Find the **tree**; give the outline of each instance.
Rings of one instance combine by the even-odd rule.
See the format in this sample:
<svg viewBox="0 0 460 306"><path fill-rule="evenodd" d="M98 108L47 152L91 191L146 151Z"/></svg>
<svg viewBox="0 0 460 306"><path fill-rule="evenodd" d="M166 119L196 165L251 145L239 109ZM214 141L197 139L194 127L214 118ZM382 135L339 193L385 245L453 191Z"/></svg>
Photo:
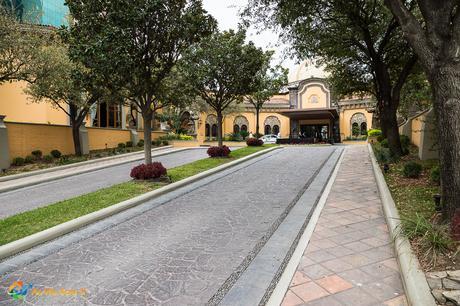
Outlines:
<svg viewBox="0 0 460 306"><path fill-rule="evenodd" d="M187 79L195 90L196 94L212 108L216 113L218 124L218 145L222 146L223 142L222 133L222 123L225 110L234 104L242 102L243 97L254 91L253 86L254 77L261 68L267 55L259 48L255 47L253 42L245 43L246 34L243 30L236 31L231 30L220 33L216 33L192 48L186 55L183 63L184 71L186 71Z"/></svg>
<svg viewBox="0 0 460 306"><path fill-rule="evenodd" d="M165 97L165 88L170 88L171 82L168 76L185 50L213 32L216 26L216 21L203 10L201 0L118 0L110 1L88 0L67 0L69 9L76 22L70 28L72 39L70 46L72 58L81 60L86 67L103 76L107 79L111 86L123 96L125 101L135 104L142 114L144 126L145 163L149 165L152 161L151 154L151 131L155 113L160 109L174 103L173 99Z"/></svg>
<svg viewBox="0 0 460 306"><path fill-rule="evenodd" d="M30 80L30 75L27 70L27 64L34 59L37 49L47 40L49 33L47 29L21 24L15 19L15 15L9 10L4 9L0 4L0 84L9 81L26 80Z"/></svg>
<svg viewBox="0 0 460 306"><path fill-rule="evenodd" d="M260 135L259 130L259 118L260 112L265 102L267 102L273 95L278 94L283 85L287 84L288 80L287 78L288 70L283 68L279 65L272 67L269 65L272 58L273 52L267 52L264 62L259 71L257 72L253 81L253 91L246 97L247 101L254 106L256 113L256 133L257 137Z"/></svg>
<svg viewBox="0 0 460 306"><path fill-rule="evenodd" d="M418 56L432 88L434 110L437 123L438 137L440 148L440 158L442 198L445 217L455 216L460 217L460 50L460 2L455 0L419 0L409 2L418 6L420 14L412 13L406 1L394 0L385 0L386 5L390 8L402 28L404 36Z"/></svg>
<svg viewBox="0 0 460 306"><path fill-rule="evenodd" d="M37 50L35 60L27 64L30 75L34 77L34 82L29 83L25 91L31 97L32 101L37 103L46 102L51 103L52 106L63 111L69 117L71 126L75 152L78 155L82 155L82 151L79 130L91 108L104 96L105 88L101 85L97 85L97 79L89 70L81 65L70 60L68 56L68 48L64 44L56 42L54 45L47 46Z"/></svg>
<svg viewBox="0 0 460 306"><path fill-rule="evenodd" d="M400 100L401 90L416 63L417 59L401 36L401 31L391 13L384 5L382 0L352 0L348 1L338 0L308 0L304 1L288 0L251 0L245 15L268 26L281 27L283 38L291 43L294 50L302 58L317 59L319 64L324 64L332 76L330 80L337 96L372 94L376 98L380 124L384 135L388 140L391 152L395 155L401 155L402 151L400 142L396 115Z"/></svg>

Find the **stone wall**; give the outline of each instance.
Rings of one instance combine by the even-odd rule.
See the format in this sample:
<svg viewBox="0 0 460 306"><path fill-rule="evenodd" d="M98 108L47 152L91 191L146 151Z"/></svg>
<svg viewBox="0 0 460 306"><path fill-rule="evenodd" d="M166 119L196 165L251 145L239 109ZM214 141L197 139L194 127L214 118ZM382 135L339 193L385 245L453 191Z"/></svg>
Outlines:
<svg viewBox="0 0 460 306"><path fill-rule="evenodd" d="M460 305L460 269L455 271L450 271L430 272L426 274L427 280L430 287L438 305Z"/></svg>

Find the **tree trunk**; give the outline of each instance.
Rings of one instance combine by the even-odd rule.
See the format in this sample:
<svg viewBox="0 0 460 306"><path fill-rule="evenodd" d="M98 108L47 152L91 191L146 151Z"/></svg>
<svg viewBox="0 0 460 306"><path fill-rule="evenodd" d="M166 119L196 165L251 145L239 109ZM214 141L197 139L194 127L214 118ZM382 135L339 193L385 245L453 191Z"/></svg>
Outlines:
<svg viewBox="0 0 460 306"><path fill-rule="evenodd" d="M382 132L383 136L387 139L389 148L392 155L398 157L402 155L402 150L399 133L399 129L397 120L396 109L390 106L380 108L380 120ZM391 102L391 105L394 105L394 102Z"/></svg>
<svg viewBox="0 0 460 306"><path fill-rule="evenodd" d="M75 154L78 156L82 156L82 153L79 129L80 129L80 124L74 123L72 123L72 134L74 146Z"/></svg>
<svg viewBox="0 0 460 306"><path fill-rule="evenodd" d="M223 131L223 118L222 111L217 111L217 131L218 145L219 147L223 146L222 129Z"/></svg>
<svg viewBox="0 0 460 306"><path fill-rule="evenodd" d="M260 138L259 127L260 129L259 124L260 108L256 107L256 138Z"/></svg>
<svg viewBox="0 0 460 306"><path fill-rule="evenodd" d="M430 81L432 85L434 97L434 109L437 123L438 133L441 178L442 200L444 216L447 218L454 218L452 222L454 236L458 239L460 235L459 223L460 219L460 69L459 65L455 65L450 63L443 66L430 74Z"/></svg>
<svg viewBox="0 0 460 306"><path fill-rule="evenodd" d="M151 164L152 162L151 147L152 149L152 139L151 134L152 130L153 114L150 113L148 114L143 115L144 125L144 148L145 160L145 164Z"/></svg>

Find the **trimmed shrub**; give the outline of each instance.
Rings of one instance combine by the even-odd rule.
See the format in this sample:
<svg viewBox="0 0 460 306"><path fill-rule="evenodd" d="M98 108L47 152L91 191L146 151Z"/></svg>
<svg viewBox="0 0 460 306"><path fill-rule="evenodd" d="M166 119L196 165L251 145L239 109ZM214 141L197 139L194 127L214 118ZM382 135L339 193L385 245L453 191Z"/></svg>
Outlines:
<svg viewBox="0 0 460 306"><path fill-rule="evenodd" d="M183 134L179 134L179 140L192 140L194 139L193 136Z"/></svg>
<svg viewBox="0 0 460 306"><path fill-rule="evenodd" d="M133 142L131 141L127 141L126 143L126 147L133 147Z"/></svg>
<svg viewBox="0 0 460 306"><path fill-rule="evenodd" d="M404 135L400 135L400 140L402 148L402 151L403 155L407 155L411 152L409 151L410 145L410 138L408 136Z"/></svg>
<svg viewBox="0 0 460 306"><path fill-rule="evenodd" d="M142 139L138 141L137 146L139 147L143 147L144 145L144 139L143 141Z"/></svg>
<svg viewBox="0 0 460 306"><path fill-rule="evenodd" d="M404 176L410 178L418 178L420 175L422 171L422 165L413 161L409 161L411 162L407 162L404 166L403 171Z"/></svg>
<svg viewBox="0 0 460 306"><path fill-rule="evenodd" d="M390 150L387 148L385 148L380 145L377 144L373 146L375 155L378 162L382 164L383 163L388 163L392 161Z"/></svg>
<svg viewBox="0 0 460 306"><path fill-rule="evenodd" d="M434 166L431 170L430 175L431 181L439 185L440 183L440 167L438 166Z"/></svg>
<svg viewBox="0 0 460 306"><path fill-rule="evenodd" d="M32 155L29 155L25 157L25 163L33 163L36 159L36 157Z"/></svg>
<svg viewBox="0 0 460 306"><path fill-rule="evenodd" d="M379 142L382 142L385 138L383 135L379 135L377 138L378 143Z"/></svg>
<svg viewBox="0 0 460 306"><path fill-rule="evenodd" d="M42 151L40 150L35 150L30 153L37 159L40 159L42 156Z"/></svg>
<svg viewBox="0 0 460 306"><path fill-rule="evenodd" d="M207 154L211 157L228 157L231 151L228 147L224 145L224 146L221 147L217 146L211 147L207 150Z"/></svg>
<svg viewBox="0 0 460 306"><path fill-rule="evenodd" d="M162 140L161 139L157 139L156 141L155 139L155 145L157 146L161 146L162 142Z"/></svg>
<svg viewBox="0 0 460 306"><path fill-rule="evenodd" d="M159 178L166 175L167 171L165 167L159 162L154 162L151 164L142 164L137 166L132 169L130 175L133 179L142 180L146 180Z"/></svg>
<svg viewBox="0 0 460 306"><path fill-rule="evenodd" d="M63 155L62 154L59 150L55 149L54 151L53 149L50 153L50 155L54 157L55 158L59 158Z"/></svg>
<svg viewBox="0 0 460 306"><path fill-rule="evenodd" d="M169 145L169 141L168 140L164 140L163 139L162 144L165 146Z"/></svg>
<svg viewBox="0 0 460 306"><path fill-rule="evenodd" d="M21 157L15 157L17 158L13 158L12 163L12 165L17 166L23 166L25 163L25 159Z"/></svg>
<svg viewBox="0 0 460 306"><path fill-rule="evenodd" d="M380 143L383 148L387 148L389 147L388 140L389 139L383 139Z"/></svg>
<svg viewBox="0 0 460 306"><path fill-rule="evenodd" d="M126 144L124 143L118 143L117 147L120 149L122 149L126 148Z"/></svg>
<svg viewBox="0 0 460 306"><path fill-rule="evenodd" d="M239 133L243 139L243 140L247 140L245 139L249 136L249 132L247 131L243 131L245 130L241 131L239 132L241 133Z"/></svg>
<svg viewBox="0 0 460 306"><path fill-rule="evenodd" d="M261 146L263 145L263 141L261 139L253 138L248 138L246 142L247 145L250 146Z"/></svg>
<svg viewBox="0 0 460 306"><path fill-rule="evenodd" d="M373 136L377 136L377 137L381 135L382 135L382 131L378 129L372 129L368 131L368 136L372 137Z"/></svg>
<svg viewBox="0 0 460 306"><path fill-rule="evenodd" d="M46 155L43 157L43 161L47 163L49 163L53 162L54 159L52 155Z"/></svg>

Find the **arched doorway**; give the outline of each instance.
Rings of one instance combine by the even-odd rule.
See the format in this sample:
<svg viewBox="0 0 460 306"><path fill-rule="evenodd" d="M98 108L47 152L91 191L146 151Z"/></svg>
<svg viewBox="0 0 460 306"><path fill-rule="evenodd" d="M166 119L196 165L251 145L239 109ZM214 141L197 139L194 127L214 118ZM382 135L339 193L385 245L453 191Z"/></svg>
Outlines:
<svg viewBox="0 0 460 306"><path fill-rule="evenodd" d="M234 125L233 129L233 133L236 134L238 134L240 131L240 127L238 125Z"/></svg>
<svg viewBox="0 0 460 306"><path fill-rule="evenodd" d="M238 133L242 131L246 131L247 132L249 124L249 122L247 118L245 116L239 115L240 116L236 116L234 120L234 131L237 130L239 131L234 133Z"/></svg>
<svg viewBox="0 0 460 306"><path fill-rule="evenodd" d="M364 114L362 113L354 113L350 120L351 135L354 136L365 135L366 132L367 134L367 120Z"/></svg>
<svg viewBox="0 0 460 306"><path fill-rule="evenodd" d="M211 114L207 116L205 126L205 136L207 139L211 139L213 137L217 137L217 118L215 115Z"/></svg>
<svg viewBox="0 0 460 306"><path fill-rule="evenodd" d="M274 116L270 116L266 118L264 122L264 133L265 135L270 134L274 134L276 135L280 133L280 129L281 123L278 117Z"/></svg>

